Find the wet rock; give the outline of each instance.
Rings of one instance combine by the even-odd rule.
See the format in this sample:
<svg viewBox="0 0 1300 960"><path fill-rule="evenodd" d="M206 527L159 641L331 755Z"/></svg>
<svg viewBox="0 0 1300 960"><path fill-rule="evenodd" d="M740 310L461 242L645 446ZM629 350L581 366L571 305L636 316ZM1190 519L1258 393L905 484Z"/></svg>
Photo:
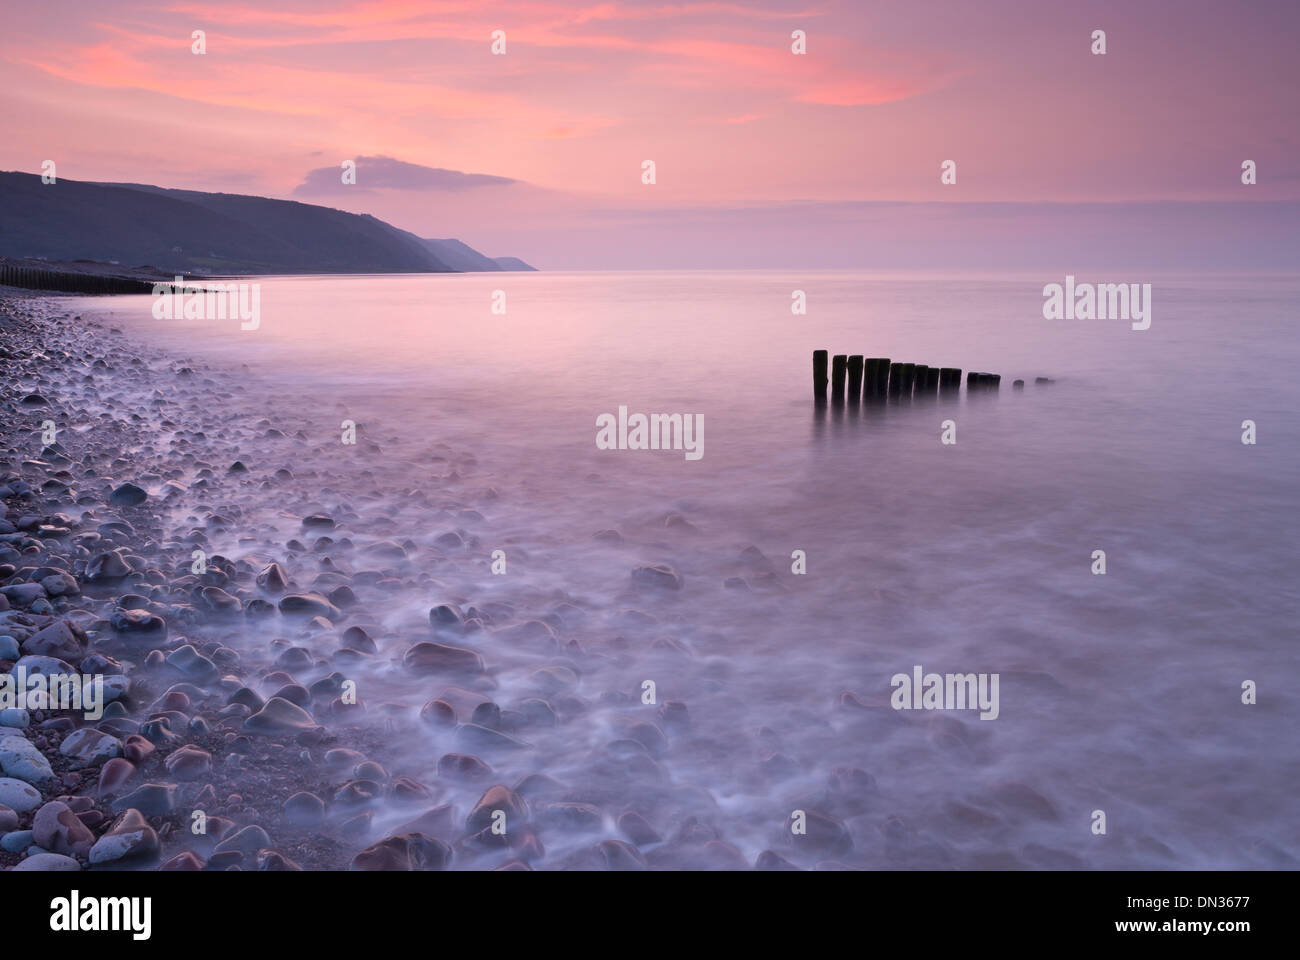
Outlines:
<svg viewBox="0 0 1300 960"><path fill-rule="evenodd" d="M75 765L82 766L96 764L122 755L123 743L116 738L91 727L82 727L64 739L59 749L62 755L69 758Z"/></svg>
<svg viewBox="0 0 1300 960"><path fill-rule="evenodd" d="M218 614L234 614L242 611L242 601L216 586L209 586L202 589L200 595L204 605L210 612Z"/></svg>
<svg viewBox="0 0 1300 960"><path fill-rule="evenodd" d="M89 853L95 841L94 835L66 804L58 801L49 801L38 810L33 821L33 837L36 844L45 850L67 856L84 856Z"/></svg>
<svg viewBox="0 0 1300 960"><path fill-rule="evenodd" d="M120 609L113 612L110 618L110 625L114 631L133 639L151 642L160 642L167 637L167 626L165 620L161 617L143 610L126 610Z"/></svg>
<svg viewBox="0 0 1300 960"><path fill-rule="evenodd" d="M60 572L51 574L38 581L49 597L74 596L80 594L80 587L75 578L67 573Z"/></svg>
<svg viewBox="0 0 1300 960"><path fill-rule="evenodd" d="M405 652L403 661L407 669L420 673L456 672L475 674L484 672L483 660L472 650L430 641L423 641L413 645Z"/></svg>
<svg viewBox="0 0 1300 960"><path fill-rule="evenodd" d="M317 593L307 593L303 594L290 594L283 597L279 603L279 608L282 614L312 617L321 616L332 622L336 621L342 616L341 611L323 596Z"/></svg>
<svg viewBox="0 0 1300 960"><path fill-rule="evenodd" d="M81 659L85 650L84 634L67 621L57 620L25 640L22 646L23 652L28 654L53 657L73 663Z"/></svg>
<svg viewBox="0 0 1300 960"><path fill-rule="evenodd" d="M412 778L403 776L395 779L392 784L390 791L390 796L394 802L403 804L420 803L426 803L431 801L433 796L429 788Z"/></svg>
<svg viewBox="0 0 1300 960"><path fill-rule="evenodd" d="M499 705L490 701L484 701L475 707L471 716L471 722L478 725L487 727L495 730L501 727L501 711Z"/></svg>
<svg viewBox="0 0 1300 960"><path fill-rule="evenodd" d="M123 744L123 755L125 759L137 765L145 762L154 751L154 744L144 737L136 734L127 737Z"/></svg>
<svg viewBox="0 0 1300 960"><path fill-rule="evenodd" d="M138 809L127 809L112 826L92 847L88 853L91 865L134 863L146 862L157 858L160 848L158 836Z"/></svg>
<svg viewBox="0 0 1300 960"><path fill-rule="evenodd" d="M166 654L165 663L196 684L204 684L215 680L220 672L216 665L209 659L205 657L191 644L186 644Z"/></svg>
<svg viewBox="0 0 1300 960"><path fill-rule="evenodd" d="M93 582L112 582L120 580L131 573L131 568L125 561L118 551L94 555L86 566L86 580Z"/></svg>
<svg viewBox="0 0 1300 960"><path fill-rule="evenodd" d="M443 755L439 760L437 769L439 777L464 782L472 782L486 779L492 775L492 768L475 756L466 754L451 753Z"/></svg>
<svg viewBox="0 0 1300 960"><path fill-rule="evenodd" d="M231 704L240 704L248 707L250 711L255 712L259 710L263 707L265 702L262 697L250 688L246 687L241 687L233 693L232 693L227 702Z"/></svg>
<svg viewBox="0 0 1300 960"><path fill-rule="evenodd" d="M28 857L12 868L14 872L72 872L81 870L81 865L77 860L65 855L54 853L40 853Z"/></svg>
<svg viewBox="0 0 1300 960"><path fill-rule="evenodd" d="M442 870L451 863L452 850L444 841L421 833L410 833L392 836L361 851L353 859L351 869L361 871L399 871Z"/></svg>
<svg viewBox="0 0 1300 960"><path fill-rule="evenodd" d="M130 761L121 757L111 759L105 763L101 769L98 784L99 793L104 796L117 794L136 772L136 766Z"/></svg>
<svg viewBox="0 0 1300 960"><path fill-rule="evenodd" d="M570 868L594 870L625 871L641 871L647 869L646 860L636 848L622 841L614 840L604 840L574 854L565 864Z"/></svg>
<svg viewBox="0 0 1300 960"><path fill-rule="evenodd" d="M284 570L278 563L271 562L256 577L257 585L268 592L277 594L282 593L288 588L288 577Z"/></svg>
<svg viewBox="0 0 1300 960"><path fill-rule="evenodd" d="M764 850L758 856L755 863L755 869L762 871L796 871L800 869L772 850Z"/></svg>
<svg viewBox="0 0 1300 960"><path fill-rule="evenodd" d="M548 828L572 832L597 832L602 830L604 825L604 817L600 808L591 803L566 801L547 804L541 810L539 817L540 823Z"/></svg>
<svg viewBox="0 0 1300 960"><path fill-rule="evenodd" d="M343 647L370 654L377 653L377 647L374 641L364 629L358 626L352 626L343 632L340 642Z"/></svg>
<svg viewBox="0 0 1300 960"><path fill-rule="evenodd" d="M211 772L212 764L211 754L195 745L190 744L173 751L166 759L165 767L174 778L182 782L194 781L205 777Z"/></svg>
<svg viewBox="0 0 1300 960"><path fill-rule="evenodd" d="M46 593L44 587L37 583L22 583L0 587L0 596L5 597L8 603L22 607L28 607L45 597Z"/></svg>
<svg viewBox="0 0 1300 960"><path fill-rule="evenodd" d="M304 518L302 521L303 528L324 530L333 529L335 526L335 521L329 516L322 514L314 514Z"/></svg>
<svg viewBox="0 0 1300 960"><path fill-rule="evenodd" d="M442 604L432 608L429 613L430 624L435 628L456 626L462 622L463 617L458 607L453 604Z"/></svg>
<svg viewBox="0 0 1300 960"><path fill-rule="evenodd" d="M38 784L53 778L54 774L48 761L38 748L22 735L5 735L0 732L0 772L5 776L33 784Z"/></svg>
<svg viewBox="0 0 1300 960"><path fill-rule="evenodd" d="M638 566L632 571L631 578L635 585L658 589L680 590L683 585L683 579L672 566L666 563L658 563Z"/></svg>
<svg viewBox="0 0 1300 960"><path fill-rule="evenodd" d="M628 811L619 816L617 823L618 829L633 843L640 847L661 842L663 838L653 828L637 811Z"/></svg>
<svg viewBox="0 0 1300 960"><path fill-rule="evenodd" d="M471 811L466 822L466 828L469 833L474 834L492 827L495 811L503 811L506 816L506 832L524 826L528 819L528 806L524 799L508 787L498 784L487 789Z"/></svg>
<svg viewBox="0 0 1300 960"><path fill-rule="evenodd" d="M849 831L843 823L821 812L814 810L805 810L805 825L806 833L801 835L790 834L789 839L796 850L809 850L821 855L842 855L852 851L853 845Z"/></svg>
<svg viewBox="0 0 1300 960"><path fill-rule="evenodd" d="M322 800L313 793L305 792L298 792L293 795L283 804L282 811L286 820L297 827L315 827L324 821L325 813L325 806Z"/></svg>
<svg viewBox="0 0 1300 960"><path fill-rule="evenodd" d="M541 727L555 727L558 723L558 719L554 710L546 699L530 698L520 702L518 709L523 718L525 725Z"/></svg>
<svg viewBox="0 0 1300 960"><path fill-rule="evenodd" d="M33 787L25 781L8 777L0 777L0 805L7 807L19 813L27 812L34 809L40 804L41 794Z"/></svg>
<svg viewBox="0 0 1300 960"><path fill-rule="evenodd" d="M287 700L305 709L310 707L312 700L311 695L306 688L297 683L284 685L273 695Z"/></svg>
<svg viewBox="0 0 1300 960"><path fill-rule="evenodd" d="M145 502L149 496L146 491L133 483L127 482L119 485L110 494L109 503L115 506L135 506Z"/></svg>
<svg viewBox="0 0 1300 960"><path fill-rule="evenodd" d="M263 828L254 824L245 827L221 841L214 849L215 854L227 853L237 851L245 855L254 854L260 850L271 847L271 839Z"/></svg>
<svg viewBox="0 0 1300 960"><path fill-rule="evenodd" d="M161 871L200 871L204 869L205 863L199 855L192 851L187 850L175 855L157 868Z"/></svg>
<svg viewBox="0 0 1300 960"><path fill-rule="evenodd" d="M119 813L132 809L136 810L147 816L165 816L175 811L177 787L169 784L146 783L111 803L112 811Z"/></svg>
<svg viewBox="0 0 1300 960"><path fill-rule="evenodd" d="M264 734L295 733L316 729L317 725L312 716L296 704L279 697L272 697L259 711L246 719L244 723L244 729L251 732Z"/></svg>
<svg viewBox="0 0 1300 960"><path fill-rule="evenodd" d="M428 725L438 727L454 727L457 722L457 716L453 707L446 700L436 698L427 702L420 711L420 719Z"/></svg>

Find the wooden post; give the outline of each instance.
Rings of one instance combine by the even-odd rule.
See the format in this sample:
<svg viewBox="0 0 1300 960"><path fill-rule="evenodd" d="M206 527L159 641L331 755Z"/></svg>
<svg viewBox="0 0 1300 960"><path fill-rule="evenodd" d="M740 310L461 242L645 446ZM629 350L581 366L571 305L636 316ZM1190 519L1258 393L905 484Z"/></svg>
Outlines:
<svg viewBox="0 0 1300 960"><path fill-rule="evenodd" d="M813 389L815 402L826 403L828 354L828 350L814 350L813 355Z"/></svg>
<svg viewBox="0 0 1300 960"><path fill-rule="evenodd" d="M887 387L887 396L892 398L897 396L901 393L902 371L903 364L900 362L891 362L889 365L889 371Z"/></svg>
<svg viewBox="0 0 1300 960"><path fill-rule="evenodd" d="M924 385L926 395L935 395L938 391L940 381L941 369L936 367L928 367L926 371L926 379Z"/></svg>
<svg viewBox="0 0 1300 960"><path fill-rule="evenodd" d="M1023 379L1016 379L1013 383L1013 389L1020 390L1024 389L1025 384Z"/></svg>
<svg viewBox="0 0 1300 960"><path fill-rule="evenodd" d="M863 357L859 355L849 355L847 363L847 396L849 403L857 404L860 400L862 392L863 366Z"/></svg>
<svg viewBox="0 0 1300 960"><path fill-rule="evenodd" d="M925 392L925 385L927 380L929 367L924 364L917 364L914 371L913 390L914 397L919 396L923 396Z"/></svg>
<svg viewBox="0 0 1300 960"><path fill-rule="evenodd" d="M960 368L942 368L940 372L940 392L946 394L960 391L961 379L961 372Z"/></svg>
<svg viewBox="0 0 1300 960"><path fill-rule="evenodd" d="M887 394L890 360L887 358L870 358L865 361L864 370L864 398L875 400L883 398Z"/></svg>
<svg viewBox="0 0 1300 960"><path fill-rule="evenodd" d="M915 363L904 363L902 369L900 391L900 398L904 400L910 400L915 380Z"/></svg>
<svg viewBox="0 0 1300 960"><path fill-rule="evenodd" d="M831 399L833 403L841 405L844 401L844 394L847 360L847 355L834 355L832 359L831 392Z"/></svg>

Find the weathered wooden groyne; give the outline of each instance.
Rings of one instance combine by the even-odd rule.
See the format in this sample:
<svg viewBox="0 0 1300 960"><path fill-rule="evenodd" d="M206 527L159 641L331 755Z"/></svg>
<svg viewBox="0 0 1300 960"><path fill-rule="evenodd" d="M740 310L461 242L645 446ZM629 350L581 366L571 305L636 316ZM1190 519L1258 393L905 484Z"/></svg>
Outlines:
<svg viewBox="0 0 1300 960"><path fill-rule="evenodd" d="M54 269L31 266L29 262L19 262L0 260L0 285L27 289L46 290L92 294L125 294L152 293L155 282L140 279Z"/></svg>
<svg viewBox="0 0 1300 960"><path fill-rule="evenodd" d="M814 350L813 355L813 397L819 404L828 402L828 371L829 367L829 401L838 404L894 400L899 401L945 395L951 396L961 392L962 369L894 361L890 358L870 358L859 355L831 355L825 350ZM999 390L1001 378L999 374L971 371L967 373L966 386L968 393Z"/></svg>

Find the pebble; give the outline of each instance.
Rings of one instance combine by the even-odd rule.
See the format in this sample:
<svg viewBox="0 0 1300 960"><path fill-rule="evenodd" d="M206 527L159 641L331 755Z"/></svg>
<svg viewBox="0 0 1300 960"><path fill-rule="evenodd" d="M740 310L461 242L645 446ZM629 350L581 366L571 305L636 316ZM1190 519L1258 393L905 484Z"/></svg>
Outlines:
<svg viewBox="0 0 1300 960"><path fill-rule="evenodd" d="M79 765L92 765L122 755L123 743L116 738L90 727L82 727L66 737L60 746L59 752Z"/></svg>
<svg viewBox="0 0 1300 960"><path fill-rule="evenodd" d="M471 650L431 641L422 641L408 648L403 657L403 662L407 669L420 673L455 672L475 674L484 672L484 665L480 656Z"/></svg>
<svg viewBox="0 0 1300 960"><path fill-rule="evenodd" d="M244 721L244 729L256 733L269 734L304 731L314 729L317 725L311 715L294 703L279 697L273 697L257 712Z"/></svg>
<svg viewBox="0 0 1300 960"><path fill-rule="evenodd" d="M176 807L176 798L177 786L168 784L146 783L111 803L111 808L116 814L134 810L146 816L165 816L172 813Z"/></svg>
<svg viewBox="0 0 1300 960"><path fill-rule="evenodd" d="M351 869L361 871L402 871L441 870L446 868L452 860L452 850L444 841L421 833L412 833L392 836L360 851L353 859Z"/></svg>
<svg viewBox="0 0 1300 960"><path fill-rule="evenodd" d="M683 578L672 566L666 563L657 563L639 566L633 569L631 576L632 582L637 585L660 589L680 590L683 585Z"/></svg>
<svg viewBox="0 0 1300 960"><path fill-rule="evenodd" d="M298 792L291 796L283 805L282 810L286 820L299 827L315 827L324 821L325 813L325 807L323 801L313 793L305 792Z"/></svg>
<svg viewBox="0 0 1300 960"><path fill-rule="evenodd" d="M308 593L304 594L290 594L281 598L278 606L282 614L307 616L308 617L321 616L333 622L338 620L341 616L341 611L323 596L317 593Z"/></svg>
<svg viewBox="0 0 1300 960"><path fill-rule="evenodd" d="M51 766L41 751L24 736L8 735L0 739L0 772L6 776L34 784L52 779L54 775Z"/></svg>
<svg viewBox="0 0 1300 960"><path fill-rule="evenodd" d="M94 836L82 821L65 803L58 801L49 801L38 810L33 821L33 839L43 849L68 856L86 856L95 842Z"/></svg>
<svg viewBox="0 0 1300 960"><path fill-rule="evenodd" d="M145 502L149 496L146 491L133 483L127 482L115 487L109 498L110 504L117 506L135 506Z"/></svg>
<svg viewBox="0 0 1300 960"><path fill-rule="evenodd" d="M56 871L71 872L81 870L81 865L76 859L56 853L39 853L26 858L13 868L13 872L51 872Z"/></svg>
<svg viewBox="0 0 1300 960"><path fill-rule="evenodd" d="M23 651L28 654L53 657L70 662L77 662L82 658L84 651L84 643L67 621L59 620L46 627L27 639L22 646Z"/></svg>
<svg viewBox="0 0 1300 960"><path fill-rule="evenodd" d="M113 864L125 861L136 862L148 861L157 857L160 851L160 843L156 832L147 822L138 809L126 809L112 826L89 850L89 860L92 865Z"/></svg>
<svg viewBox="0 0 1300 960"><path fill-rule="evenodd" d="M180 782L188 782L205 778L211 772L212 764L211 754L195 745L190 744L173 751L166 759L164 764L169 773Z"/></svg>
<svg viewBox="0 0 1300 960"><path fill-rule="evenodd" d="M524 799L508 787L498 784L487 789L471 811L466 821L466 829L471 835L488 828L492 825L494 811L501 810L506 814L506 826L507 832L526 823L528 818L528 806Z"/></svg>

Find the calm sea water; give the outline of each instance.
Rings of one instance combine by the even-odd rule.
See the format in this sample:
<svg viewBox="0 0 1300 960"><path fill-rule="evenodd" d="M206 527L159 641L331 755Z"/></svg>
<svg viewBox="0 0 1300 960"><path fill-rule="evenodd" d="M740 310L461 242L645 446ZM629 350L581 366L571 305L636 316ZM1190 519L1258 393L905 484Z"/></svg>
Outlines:
<svg viewBox="0 0 1300 960"><path fill-rule="evenodd" d="M581 694L590 700L655 679L661 698L687 702L692 732L671 739L663 764L673 781L709 805L722 833L749 857L779 843L789 811L845 765L870 771L879 790L845 815L857 851L879 865L1294 867L1300 856L1296 552L1300 482L1295 277L1079 277L1083 281L1153 283L1152 327L1137 333L1124 320L1044 321L1041 287L1064 276L705 272L264 278L260 330L241 332L237 322L155 321L147 297L79 302L79 308L178 353L246 371L247 391L218 401L322 438L321 507L365 499L416 538L438 534L404 495L413 488L448 489L447 449L472 458L475 489L494 488L496 499L472 503L484 517L480 550L506 549L510 573L493 578L480 563L434 571L449 591L529 606L545 595L567 596L591 613L575 636L583 645ZM819 413L811 402L811 352L816 349L1001 373L998 395ZM928 672L1000 673L1000 717L983 722L972 712L897 713L841 706L845 690L867 705L888 705L891 676L919 664ZM595 418L623 405L632 412L704 415L704 454L597 450ZM545 772L581 784L618 718L566 725L508 773ZM632 567L666 561L683 576L684 589L649 599L628 589ZM383 615L399 654L436 596L400 596ZM354 419L383 452L336 446L341 418ZM439 755L411 740L412 766L427 774ZM430 693L391 682L391 698L418 706ZM772 562L766 579L741 554L752 544ZM791 291L807 292L808 315L791 314ZM957 444L940 444L941 421L956 421ZM1091 834L1093 810L1106 811L1107 836ZM1258 683L1258 704L1241 704L1242 682ZM623 534L619 547L591 539L602 528ZM1257 423L1258 444L1242 445L1244 419ZM1107 575L1090 573L1096 549L1106 551ZM807 574L790 573L794 550L806 552ZM493 290L505 290L507 313L491 313ZM262 503L266 522L293 504ZM751 591L723 587L733 576L750 577ZM506 670L502 693L525 687Z"/></svg>

